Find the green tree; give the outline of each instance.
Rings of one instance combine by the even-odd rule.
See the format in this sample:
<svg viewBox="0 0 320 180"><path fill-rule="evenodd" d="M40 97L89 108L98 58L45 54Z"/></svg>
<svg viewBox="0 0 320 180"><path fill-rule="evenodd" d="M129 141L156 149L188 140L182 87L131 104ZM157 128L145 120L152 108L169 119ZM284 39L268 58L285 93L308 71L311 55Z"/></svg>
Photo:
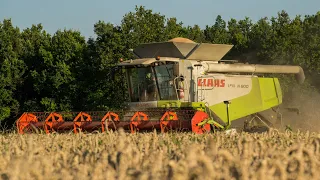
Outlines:
<svg viewBox="0 0 320 180"><path fill-rule="evenodd" d="M251 63L257 63L266 64L270 63L271 56L270 51L270 49L274 46L272 45L273 33L272 28L269 21L268 22L268 18L264 17L257 21L257 23L253 24L251 32L250 43L250 50L254 53L252 57L250 60Z"/></svg>
<svg viewBox="0 0 320 180"><path fill-rule="evenodd" d="M198 43L205 42L205 37L203 32L198 25L194 25L193 27L190 26L183 28L184 30L185 37Z"/></svg>
<svg viewBox="0 0 320 180"><path fill-rule="evenodd" d="M247 57L252 55L252 53L251 49L249 49L252 24L252 23L250 19L246 17L244 20L241 20L237 21L237 20L232 18L229 22L228 20L228 26L227 26L229 34L230 34L230 43L234 45L234 49L231 52L231 56L240 60L249 61Z"/></svg>
<svg viewBox="0 0 320 180"><path fill-rule="evenodd" d="M301 48L304 52L303 56L299 60L302 64L311 71L313 71L320 72L320 50L319 52L320 46L320 10L317 14L313 15L306 15L304 20L302 24L303 24L303 42L299 42L301 43L299 44Z"/></svg>
<svg viewBox="0 0 320 180"><path fill-rule="evenodd" d="M145 9L145 7L143 6L136 6L135 11L136 12L130 12L126 14L125 15L122 20L121 26L122 32L123 32L125 36L125 40L126 40L130 48L133 48L142 43L156 42L160 42L165 40L165 16L158 13L154 13L149 9Z"/></svg>
<svg viewBox="0 0 320 180"><path fill-rule="evenodd" d="M88 49L86 56L87 61L85 61L83 65L85 73L80 78L84 80L81 86L87 88L82 91L84 102L80 103L81 107L90 110L105 110L111 108L121 107L122 103L125 99L124 92L125 92L124 85L124 77L121 71L117 70L115 65L120 62L121 58L125 59L130 56L127 41L124 40L125 35L120 27L100 21L94 25L94 31L97 36L96 40L91 38L88 42Z"/></svg>
<svg viewBox="0 0 320 180"><path fill-rule="evenodd" d="M169 40L173 38L180 37L187 37L187 35L183 27L183 23L181 22L178 23L176 18L168 18L166 22L165 30L164 34L165 38L165 40Z"/></svg>
<svg viewBox="0 0 320 180"><path fill-rule="evenodd" d="M24 75L25 79L24 85L21 91L22 96L20 98L22 103L24 103L23 111L71 111L77 100L77 83L82 61L83 61L83 54L86 47L86 43L85 38L81 36L80 32L69 30L58 30L52 37L43 30L41 25L34 25L30 28L27 28L22 34L24 42L24 49L23 58L29 68Z"/></svg>
<svg viewBox="0 0 320 180"><path fill-rule="evenodd" d="M42 111L40 103L41 97L46 94L45 90L47 89L45 84L46 82L46 76L48 69L48 64L52 64L53 60L50 48L51 48L51 36L43 30L43 26L40 24L37 25L34 25L30 28L26 28L21 34L21 39L23 46L23 50L21 54L21 58L22 58L27 67L25 72L23 75L23 83L19 88L19 93L17 93L17 97L20 102L22 111Z"/></svg>
<svg viewBox="0 0 320 180"><path fill-rule="evenodd" d="M5 19L0 25L0 83L1 81L0 88L0 121L4 120L12 115L13 116L17 115L19 108L19 103L14 96L18 86L22 83L22 76L25 70L25 66L24 61L20 59L19 55L22 51L22 45L20 37L21 36L19 28L13 27L12 23L10 19Z"/></svg>
<svg viewBox="0 0 320 180"><path fill-rule="evenodd" d="M226 28L226 23L222 18L219 14L216 18L214 26L209 27L208 24L204 30L204 35L206 42L210 43L221 44L229 44L230 42L230 36Z"/></svg>

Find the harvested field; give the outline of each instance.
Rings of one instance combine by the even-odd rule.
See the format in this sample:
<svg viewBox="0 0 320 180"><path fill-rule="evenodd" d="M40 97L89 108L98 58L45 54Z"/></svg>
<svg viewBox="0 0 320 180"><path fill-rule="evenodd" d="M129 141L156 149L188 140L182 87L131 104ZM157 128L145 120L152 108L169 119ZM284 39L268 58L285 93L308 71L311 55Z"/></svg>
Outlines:
<svg viewBox="0 0 320 180"><path fill-rule="evenodd" d="M198 135L187 133L169 133L165 134L149 133L143 133L131 134L122 132L87 134L38 134L20 135L12 133L0 135L1 144L0 149L0 173L2 179L134 179L264 179L314 179L319 177L320 159L320 134L313 133L289 132L281 133L273 130L267 133L255 134L242 133L229 135L223 132L214 134Z"/></svg>

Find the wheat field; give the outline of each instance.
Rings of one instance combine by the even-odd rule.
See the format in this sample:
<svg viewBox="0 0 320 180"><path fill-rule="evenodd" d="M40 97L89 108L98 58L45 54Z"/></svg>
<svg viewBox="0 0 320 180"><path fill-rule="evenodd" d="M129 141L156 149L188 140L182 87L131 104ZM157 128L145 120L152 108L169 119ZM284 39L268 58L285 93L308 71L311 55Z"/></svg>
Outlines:
<svg viewBox="0 0 320 180"><path fill-rule="evenodd" d="M213 179L319 179L320 157L320 134L305 132L280 132L273 130L263 133L244 133L228 134L222 132L200 135L189 133L169 133L163 134L154 132L132 134L121 131L113 132L85 134L28 134L22 135L10 133L0 135L1 143L0 169L1 179L90 179Z"/></svg>

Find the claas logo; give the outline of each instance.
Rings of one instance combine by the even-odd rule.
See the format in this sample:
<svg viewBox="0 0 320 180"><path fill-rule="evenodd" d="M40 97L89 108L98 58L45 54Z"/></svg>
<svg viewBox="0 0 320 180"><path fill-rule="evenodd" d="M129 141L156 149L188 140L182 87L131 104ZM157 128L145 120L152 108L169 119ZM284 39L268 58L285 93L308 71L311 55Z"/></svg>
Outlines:
<svg viewBox="0 0 320 180"><path fill-rule="evenodd" d="M221 79L205 78L199 78L198 81L198 86L201 87L225 87L225 79Z"/></svg>

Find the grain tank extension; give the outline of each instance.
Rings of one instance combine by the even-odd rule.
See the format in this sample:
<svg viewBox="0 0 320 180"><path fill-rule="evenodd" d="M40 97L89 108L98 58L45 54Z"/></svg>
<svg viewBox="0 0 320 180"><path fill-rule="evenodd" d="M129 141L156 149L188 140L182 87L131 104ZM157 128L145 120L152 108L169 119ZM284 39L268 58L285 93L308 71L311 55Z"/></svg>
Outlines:
<svg viewBox="0 0 320 180"><path fill-rule="evenodd" d="M58 112L46 113L24 113L17 121L18 132L23 133L31 130L42 129L49 133L53 131L64 131L73 130L74 132L100 130L98 131L115 130L121 128L132 132L141 131L148 131L156 129L162 132L170 130L189 131L200 134L205 132L228 129L236 122L245 119L245 127L252 125L253 119L259 124L268 127L278 124L281 119L277 118L278 113L275 109L282 103L282 94L279 79L270 77L261 77L265 74L290 74L294 75L298 83L303 83L305 76L302 68L298 66L264 65L239 63L235 60L221 60L234 46L223 44L196 43L186 38L175 38L166 42L149 43L140 45L133 50L136 59L123 61L118 64L126 74L128 88L129 102L126 102L126 109L112 112L88 112L64 113ZM271 115L261 115L265 112L271 112Z"/></svg>

